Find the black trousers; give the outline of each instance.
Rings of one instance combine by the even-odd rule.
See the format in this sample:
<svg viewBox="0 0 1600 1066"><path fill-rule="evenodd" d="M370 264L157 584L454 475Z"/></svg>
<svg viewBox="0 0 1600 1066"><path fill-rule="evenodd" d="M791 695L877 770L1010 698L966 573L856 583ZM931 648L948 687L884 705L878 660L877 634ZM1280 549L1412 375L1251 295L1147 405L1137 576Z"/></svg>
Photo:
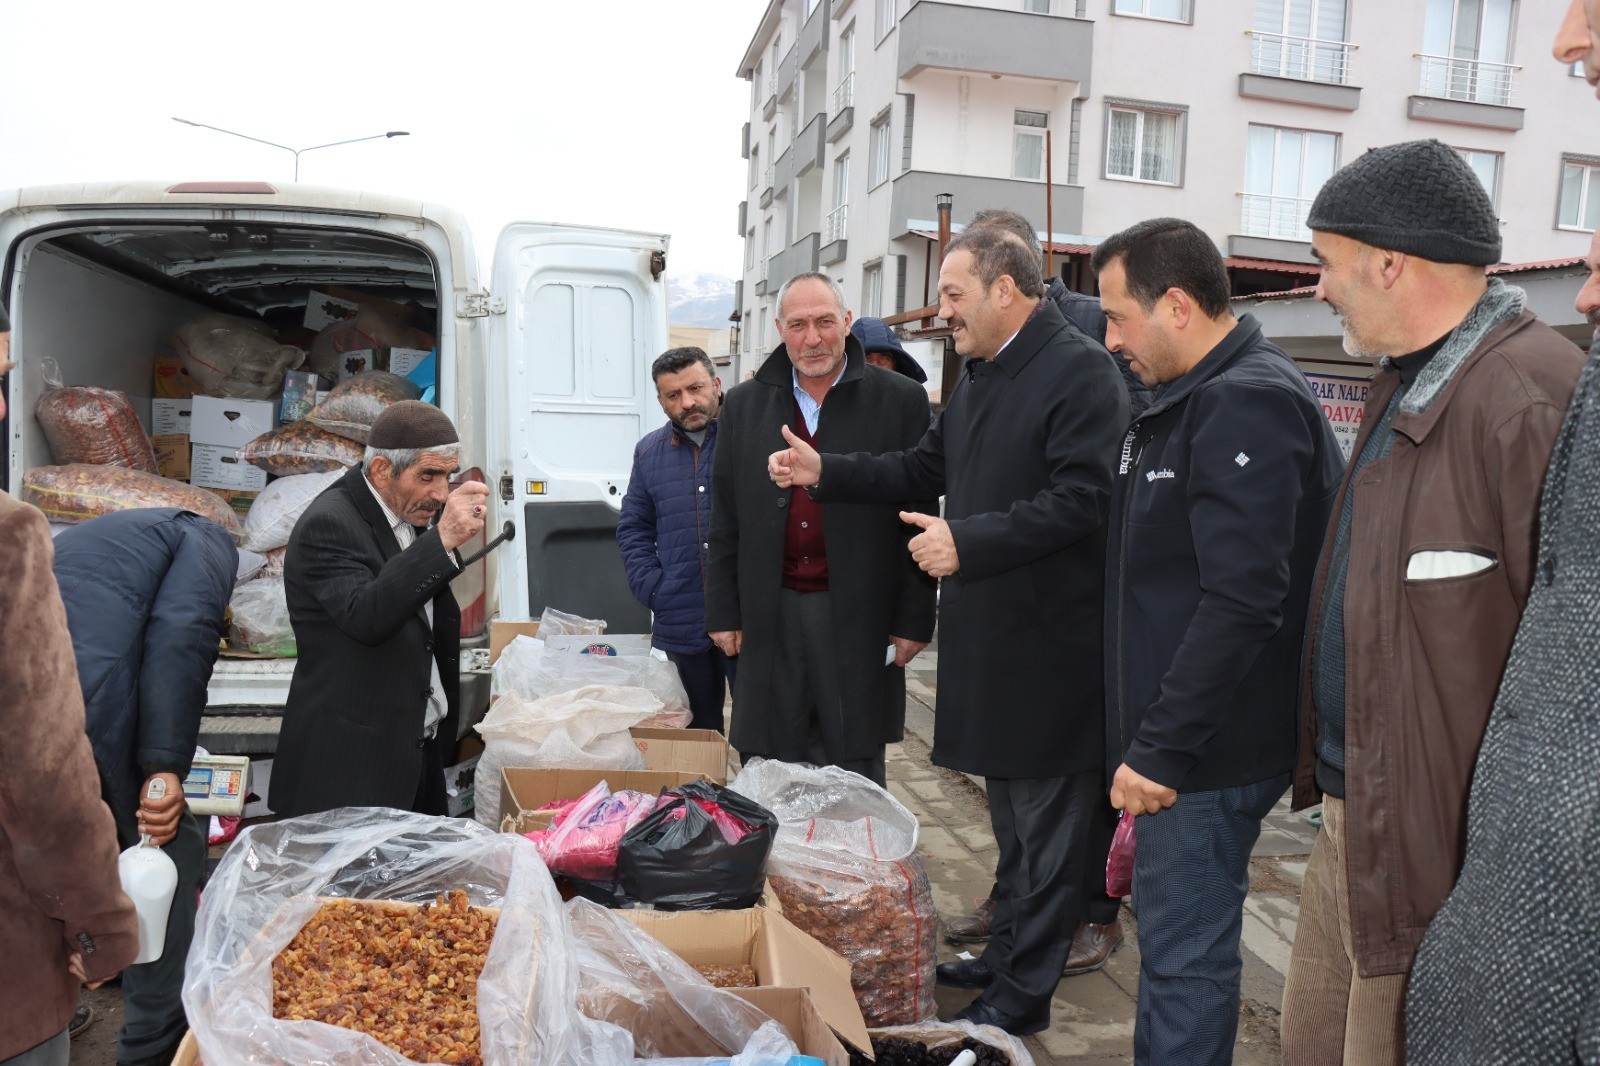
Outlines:
<svg viewBox="0 0 1600 1066"><path fill-rule="evenodd" d="M411 808L412 812L421 814L443 816L448 814L448 798L445 787L442 756L442 743L439 736L418 742L423 754L417 789Z"/></svg>
<svg viewBox="0 0 1600 1066"><path fill-rule="evenodd" d="M705 651L697 653L668 652L668 658L674 664L687 695L692 713L691 728L724 731L724 707L727 689L733 684L738 659L729 657L714 645Z"/></svg>
<svg viewBox="0 0 1600 1066"><path fill-rule="evenodd" d="M1083 909L1079 920L1097 925L1109 924L1117 920L1121 898L1108 896L1105 891L1105 870L1119 812L1110 806L1108 790L1102 781L1101 800L1097 810L1091 810L1086 816L1085 849L1081 895ZM992 900L997 900L1002 892L997 882L988 894Z"/></svg>
<svg viewBox="0 0 1600 1066"><path fill-rule="evenodd" d="M1025 1018L1048 1017L1051 999L1069 953L1074 931L1084 912L1085 867L1088 860L1085 838L1105 799L1102 771L1095 770L1065 777L1021 779L987 778L992 827L1000 852L997 874L998 887L990 938L984 956L996 978L983 996L1001 1010ZM1103 853L1099 876L1105 875Z"/></svg>

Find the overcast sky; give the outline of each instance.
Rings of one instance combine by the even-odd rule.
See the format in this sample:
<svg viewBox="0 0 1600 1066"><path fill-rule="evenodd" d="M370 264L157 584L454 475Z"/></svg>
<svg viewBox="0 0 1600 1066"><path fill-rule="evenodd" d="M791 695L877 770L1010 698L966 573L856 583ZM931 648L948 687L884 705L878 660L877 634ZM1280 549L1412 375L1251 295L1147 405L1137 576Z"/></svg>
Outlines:
<svg viewBox="0 0 1600 1066"><path fill-rule="evenodd" d="M332 148L302 156L301 181L382 191L440 201L466 212L485 266L496 234L508 220L543 220L634 228L671 234L670 274L702 271L736 277L743 255L735 221L746 169L738 153L738 130L747 117L749 85L732 75L765 7L764 0L439 0L260 0L256 2L176 0L135 7L79 0L0 0L0 188L60 182L141 179L291 179L293 157L282 151L170 121L175 115L299 148L396 129L411 136Z"/></svg>

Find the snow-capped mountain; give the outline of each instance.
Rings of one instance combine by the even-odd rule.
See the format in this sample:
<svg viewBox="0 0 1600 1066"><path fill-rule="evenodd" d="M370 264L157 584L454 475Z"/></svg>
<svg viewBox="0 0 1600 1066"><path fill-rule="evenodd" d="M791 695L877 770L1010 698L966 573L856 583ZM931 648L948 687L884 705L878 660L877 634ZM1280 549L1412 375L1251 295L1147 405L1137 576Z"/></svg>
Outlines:
<svg viewBox="0 0 1600 1066"><path fill-rule="evenodd" d="M729 325L728 317L734 309L734 283L730 278L704 273L691 273L682 275L668 275L669 322L675 325L707 327L725 327Z"/></svg>

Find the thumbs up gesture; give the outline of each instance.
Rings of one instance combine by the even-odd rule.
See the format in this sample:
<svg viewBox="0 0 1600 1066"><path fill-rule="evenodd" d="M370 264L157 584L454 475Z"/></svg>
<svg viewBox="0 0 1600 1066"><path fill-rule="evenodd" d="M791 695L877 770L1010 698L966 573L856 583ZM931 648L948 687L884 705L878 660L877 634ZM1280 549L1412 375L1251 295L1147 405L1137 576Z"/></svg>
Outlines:
<svg viewBox="0 0 1600 1066"><path fill-rule="evenodd" d="M791 431L787 425L780 428L790 447L773 453L769 457L768 467L770 479L781 488L814 486L820 481L821 457L817 451Z"/></svg>
<svg viewBox="0 0 1600 1066"><path fill-rule="evenodd" d="M923 532L910 539L908 546L913 558L922 570L936 578L942 578L956 573L960 566L957 550L948 523L942 518L917 512L901 511L899 517L903 522L921 528Z"/></svg>

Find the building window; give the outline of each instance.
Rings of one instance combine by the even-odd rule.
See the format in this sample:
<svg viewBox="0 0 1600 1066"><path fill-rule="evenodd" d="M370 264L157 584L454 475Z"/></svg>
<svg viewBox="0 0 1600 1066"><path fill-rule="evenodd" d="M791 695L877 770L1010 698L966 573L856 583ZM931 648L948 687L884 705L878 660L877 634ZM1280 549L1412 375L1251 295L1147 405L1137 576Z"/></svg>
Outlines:
<svg viewBox="0 0 1600 1066"><path fill-rule="evenodd" d="M819 6L820 0L805 0L805 16L809 17L816 9Z"/></svg>
<svg viewBox="0 0 1600 1066"><path fill-rule="evenodd" d="M1014 110L1012 178L1033 181L1044 181L1045 175L1046 138L1049 124L1049 113L1024 110Z"/></svg>
<svg viewBox="0 0 1600 1066"><path fill-rule="evenodd" d="M826 220L826 231L825 242L830 243L846 239L847 234L849 167L849 152L844 152L835 161L832 203L832 208Z"/></svg>
<svg viewBox="0 0 1600 1066"><path fill-rule="evenodd" d="M745 266L746 272L752 271L755 267L756 251L756 230L752 227L746 235Z"/></svg>
<svg viewBox="0 0 1600 1066"><path fill-rule="evenodd" d="M878 264L866 268L864 272L860 313L864 317L881 317L882 305L883 281L882 266Z"/></svg>
<svg viewBox="0 0 1600 1066"><path fill-rule="evenodd" d="M894 27L896 19L896 0L876 0L876 20L878 41L881 41Z"/></svg>
<svg viewBox="0 0 1600 1066"><path fill-rule="evenodd" d="M854 23L840 35L837 54L838 58L838 81L832 95L832 113L836 115L853 106L854 34Z"/></svg>
<svg viewBox="0 0 1600 1066"><path fill-rule="evenodd" d="M1350 46L1345 40L1346 0L1256 0L1252 32L1252 73L1335 84L1346 84Z"/></svg>
<svg viewBox="0 0 1600 1066"><path fill-rule="evenodd" d="M1420 95L1504 106L1513 104L1515 68L1511 61L1517 0L1427 0L1419 88Z"/></svg>
<svg viewBox="0 0 1600 1066"><path fill-rule="evenodd" d="M1593 231L1600 227L1600 159L1578 159L1563 159L1558 224L1560 228Z"/></svg>
<svg viewBox="0 0 1600 1066"><path fill-rule="evenodd" d="M1106 178L1176 185L1180 183L1181 159L1180 112L1114 107L1109 107L1107 116Z"/></svg>
<svg viewBox="0 0 1600 1066"><path fill-rule="evenodd" d="M890 113L887 108L871 123L869 146L869 188L875 187L888 179L890 175L891 141L890 134Z"/></svg>
<svg viewBox="0 0 1600 1066"><path fill-rule="evenodd" d="M1249 126L1241 227L1244 235L1300 241L1311 240L1305 221L1316 194L1336 168L1338 134L1253 125Z"/></svg>
<svg viewBox="0 0 1600 1066"><path fill-rule="evenodd" d="M757 184L763 174L760 163L761 156L759 145L752 147L749 162L750 168L749 182L752 189L757 188Z"/></svg>
<svg viewBox="0 0 1600 1066"><path fill-rule="evenodd" d="M1030 13L1051 14L1051 0L1022 0L1022 11Z"/></svg>
<svg viewBox="0 0 1600 1066"><path fill-rule="evenodd" d="M1113 14L1171 21L1184 22L1190 21L1189 0L1113 0Z"/></svg>
<svg viewBox="0 0 1600 1066"><path fill-rule="evenodd" d="M1491 203L1498 205L1498 190L1502 157L1502 153L1490 151L1459 148L1454 149L1479 178L1490 198Z"/></svg>

